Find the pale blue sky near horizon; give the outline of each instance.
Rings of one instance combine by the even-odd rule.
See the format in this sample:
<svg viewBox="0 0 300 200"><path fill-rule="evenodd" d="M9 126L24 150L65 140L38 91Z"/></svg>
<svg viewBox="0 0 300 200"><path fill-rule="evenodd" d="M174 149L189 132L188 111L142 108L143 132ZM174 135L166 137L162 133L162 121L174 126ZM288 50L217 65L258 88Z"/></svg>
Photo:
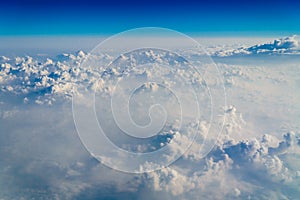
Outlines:
<svg viewBox="0 0 300 200"><path fill-rule="evenodd" d="M0 55L11 56L33 55L38 54L48 54L53 56L60 53L71 53L75 51L82 50L87 52L93 49L97 45L104 40L114 35L106 36L101 35L97 36L96 35L82 36L55 36L0 36ZM194 39L201 45L205 47L216 45L235 45L240 44L248 46L254 45L258 43L265 43L272 42L274 39L289 36L291 35L263 35L259 37L254 35L250 36L209 36L200 36L186 35Z"/></svg>

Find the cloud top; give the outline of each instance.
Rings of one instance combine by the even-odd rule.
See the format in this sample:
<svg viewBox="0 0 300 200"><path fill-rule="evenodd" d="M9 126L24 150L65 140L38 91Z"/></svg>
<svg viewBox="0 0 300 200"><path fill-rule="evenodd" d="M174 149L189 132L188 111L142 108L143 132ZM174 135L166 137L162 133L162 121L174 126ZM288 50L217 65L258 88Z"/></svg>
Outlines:
<svg viewBox="0 0 300 200"><path fill-rule="evenodd" d="M242 47L235 49L220 50L215 52L213 55L215 56L224 57L230 56L247 55L252 55L265 54L269 55L278 54L299 54L299 42L296 37L296 35L295 35L287 37L276 39L271 42L262 44L258 44L248 47Z"/></svg>
<svg viewBox="0 0 300 200"><path fill-rule="evenodd" d="M299 190L300 176L299 164L300 150L300 139L299 132L288 132L281 138L266 134L253 139L240 139L232 138L234 134L243 132L244 119L236 106L231 105L225 108L226 119L224 130L225 136L220 139L212 151L203 159L197 157L198 151L191 151L187 153L170 167L151 173L133 175L118 173L105 167L88 155L79 141L74 139L74 128L72 116L62 108L53 106L49 111L43 106L36 106L43 110L28 110L24 112L17 109L13 110L0 110L1 133L0 146L5 147L0 150L0 155L4 160L0 165L0 198L9 199L98 199L107 197L113 199L249 199L296 199L300 194ZM103 86L103 81L99 80L99 72L81 68L79 62L86 54L81 51L75 54L63 54L54 59L47 59L42 62L30 57L20 57L12 58L0 57L0 97L7 95L21 100L21 108L23 103L44 104L53 104L58 101L59 97L66 99L70 98L72 88L78 84L82 84L92 90L100 90ZM270 43L260 44L234 51L228 51L225 56L235 55L296 52L299 45L297 39L294 36L275 40ZM157 138L149 148L167 145L170 141L188 144L188 139L183 134L170 132ZM228 78L237 77L248 79L247 72L230 67L231 71L224 75ZM103 72L104 80L108 81L119 74L121 70L112 69L98 70ZM142 90L157 90L157 85L151 83L142 86ZM150 71L140 71L139 76L151 76ZM152 52L148 52L145 57L153 59L158 59ZM207 123L201 123L200 127L204 130L208 129ZM0 105L4 107L5 101L1 98ZM111 59L106 55L99 55L104 59ZM196 147L202 144L195 142ZM34 140L28 143L28 138ZM256 82L249 79L251 84ZM49 124L56 124L52 128ZM123 56L122 61L127 59Z"/></svg>

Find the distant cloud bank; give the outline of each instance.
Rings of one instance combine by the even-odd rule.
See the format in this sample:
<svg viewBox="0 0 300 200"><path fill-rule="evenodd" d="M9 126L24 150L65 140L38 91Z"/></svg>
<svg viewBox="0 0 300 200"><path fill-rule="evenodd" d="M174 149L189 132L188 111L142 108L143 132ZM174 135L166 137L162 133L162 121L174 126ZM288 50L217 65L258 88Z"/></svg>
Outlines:
<svg viewBox="0 0 300 200"><path fill-rule="evenodd" d="M299 46L299 42L296 37L296 35L293 35L293 36L277 39L269 43L260 44L254 45L250 47L242 47L235 49L220 50L213 53L212 55L214 56L225 57L230 56L249 55L268 54L266 55L281 54L298 54L300 53Z"/></svg>

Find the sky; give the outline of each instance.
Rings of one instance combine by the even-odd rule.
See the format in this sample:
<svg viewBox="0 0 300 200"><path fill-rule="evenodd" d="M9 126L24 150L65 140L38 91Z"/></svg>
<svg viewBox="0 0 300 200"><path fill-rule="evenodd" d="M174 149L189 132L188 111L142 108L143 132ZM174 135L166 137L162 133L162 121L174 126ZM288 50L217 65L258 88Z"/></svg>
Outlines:
<svg viewBox="0 0 300 200"><path fill-rule="evenodd" d="M76 0L72 1L45 0L41 1L35 0L14 0L1 2L0 7L0 36L55 35L110 35L133 28L142 27L161 27L173 29L191 35L203 35L207 36L222 35L288 35L300 33L300 22L299 1L281 1L277 0L273 1L268 0L264 1L260 1L256 0L252 1L217 1L181 1L177 0L169 1L150 0L144 1L121 1L117 0L107 1Z"/></svg>
<svg viewBox="0 0 300 200"><path fill-rule="evenodd" d="M237 1L202 1L157 0L123 1L113 0L104 2L87 0L72 1L46 0L15 0L0 2L0 199L152 199L297 199L300 195L300 78L300 47L299 38L290 35L300 35L300 2L271 0ZM115 82L127 78L129 73L138 80L149 77L152 83L159 76L166 85L173 85L180 76L199 87L209 89L209 95L199 93L200 111L206 114L213 106L211 121L205 115L199 124L199 136L196 141L187 137L196 126L187 119L183 131L177 131L176 124L170 121L167 134L159 135L148 144L143 141L140 146L135 139L130 140L121 133L119 124L114 125L115 115L110 115L111 104L109 92ZM85 128L94 119L83 115L80 125L75 121L73 108L79 106L80 111L89 111L91 104L83 102L72 104L75 91L87 91L103 94L104 100L95 103L97 121L106 129L108 138L122 149L141 153L164 147L171 140L170 151L179 152L181 146L192 144L191 148L178 160L164 169L148 173L137 174L120 172L119 161L129 161L126 156L120 159L113 154L98 162L80 140L78 127ZM102 52L103 45L95 46L112 35L129 29L148 26L169 28L186 34L204 45L206 52L202 54L187 43L171 42L165 38L155 38L155 44L182 45L168 53L163 48L157 49L140 48L133 51L127 51L128 45L137 45L140 37L133 37L114 46L109 39L106 44L112 51ZM201 75L185 68L186 59L194 66L205 64L206 72ZM158 85L145 83L137 93L157 91ZM99 54L89 57L98 61L93 68L81 63L98 49ZM207 155L203 151L203 137L207 135L208 144L216 144ZM178 84L183 92L179 97L186 97L189 101L192 93L182 84ZM178 116L176 106L172 104L165 108L172 108L170 118ZM196 110L192 100L181 110ZM207 65L206 55L211 57L218 67ZM149 61L156 61L159 65L144 65ZM224 125L221 135L216 136L219 132L218 126ZM133 101L144 99L134 94ZM184 59L178 59L176 55L183 55ZM100 142L100 148L104 140L91 140ZM128 65L132 57L135 63ZM146 167L157 168L149 163ZM226 100L222 98L225 88ZM190 120L195 115L187 115Z"/></svg>

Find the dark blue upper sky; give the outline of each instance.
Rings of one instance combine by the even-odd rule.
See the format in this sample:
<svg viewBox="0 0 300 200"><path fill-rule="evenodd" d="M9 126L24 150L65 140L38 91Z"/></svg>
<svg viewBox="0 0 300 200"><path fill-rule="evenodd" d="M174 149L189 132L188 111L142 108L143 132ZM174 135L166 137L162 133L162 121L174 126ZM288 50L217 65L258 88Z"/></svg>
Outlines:
<svg viewBox="0 0 300 200"><path fill-rule="evenodd" d="M124 1L113 0L101 1L82 0L72 1L44 0L13 0L9 1L1 2L0 9L0 35L96 35L108 35L132 28L148 26L156 26L174 29L188 34L203 35L217 35L244 34L248 35L271 34L283 35L300 33L300 2L294 1L259 0L249 1L192 1L188 0L182 1L175 0L171 1L156 0Z"/></svg>

